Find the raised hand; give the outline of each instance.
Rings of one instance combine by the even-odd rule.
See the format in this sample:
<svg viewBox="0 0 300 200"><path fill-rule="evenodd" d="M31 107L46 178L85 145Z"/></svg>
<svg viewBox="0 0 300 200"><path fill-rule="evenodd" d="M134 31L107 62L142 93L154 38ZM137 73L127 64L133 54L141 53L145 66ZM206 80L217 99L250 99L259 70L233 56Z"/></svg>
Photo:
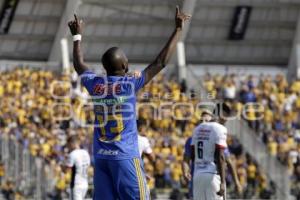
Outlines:
<svg viewBox="0 0 300 200"><path fill-rule="evenodd" d="M176 29L178 29L182 30L183 26L184 28L184 23L189 20L190 20L191 16L181 12L178 5L177 7L176 5L176 13L175 17Z"/></svg>
<svg viewBox="0 0 300 200"><path fill-rule="evenodd" d="M75 13L74 15L74 20L68 22L68 25L70 29L71 34L74 35L81 34L82 32L82 27L83 21L78 19L77 15Z"/></svg>
<svg viewBox="0 0 300 200"><path fill-rule="evenodd" d="M80 75L86 71L87 69L88 71L88 67L84 62L83 56L81 50L81 41L80 43L81 37L76 38L75 39L75 41L73 37L73 60L74 68L78 75ZM81 19L80 21L74 13L74 20L70 21L68 24L71 34L74 36L82 33L82 25L83 23Z"/></svg>

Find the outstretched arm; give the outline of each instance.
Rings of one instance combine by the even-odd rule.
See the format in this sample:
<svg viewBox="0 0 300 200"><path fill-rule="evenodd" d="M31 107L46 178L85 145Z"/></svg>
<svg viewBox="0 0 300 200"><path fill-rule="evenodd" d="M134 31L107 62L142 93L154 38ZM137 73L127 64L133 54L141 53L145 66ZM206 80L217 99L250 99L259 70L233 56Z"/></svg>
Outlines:
<svg viewBox="0 0 300 200"><path fill-rule="evenodd" d="M178 5L176 8L176 13L175 17L176 27L172 34L167 43L156 58L145 70L145 84L146 84L157 74L164 68L170 59L175 49L177 43L180 37L184 24L185 21L189 20L191 16L185 14L180 12Z"/></svg>
<svg viewBox="0 0 300 200"><path fill-rule="evenodd" d="M70 21L68 24L70 31L73 36L74 43L73 44L73 63L75 70L79 76L81 74L88 69L87 65L84 62L83 56L81 50L81 42L82 24L82 20L79 20L75 14L74 16L74 20Z"/></svg>
<svg viewBox="0 0 300 200"><path fill-rule="evenodd" d="M226 159L225 157L228 168L231 173L233 177L236 188L239 194L241 194L243 189L242 188L242 187L239 180L237 173L236 168L233 163L231 159L229 158L231 157L226 157Z"/></svg>

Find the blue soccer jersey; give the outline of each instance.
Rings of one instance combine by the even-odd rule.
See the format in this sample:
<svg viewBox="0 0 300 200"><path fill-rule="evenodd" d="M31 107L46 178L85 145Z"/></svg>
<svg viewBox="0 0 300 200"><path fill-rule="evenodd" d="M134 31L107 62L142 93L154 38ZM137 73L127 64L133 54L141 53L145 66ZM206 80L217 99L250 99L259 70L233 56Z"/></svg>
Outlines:
<svg viewBox="0 0 300 200"><path fill-rule="evenodd" d="M144 86L145 78L144 72L143 71L141 77L138 78L130 76L100 76L90 71L85 71L81 76L81 82L88 91L93 100L95 117L94 138L94 153L95 159L121 160L126 159L139 158L137 133L136 118L136 92Z"/></svg>

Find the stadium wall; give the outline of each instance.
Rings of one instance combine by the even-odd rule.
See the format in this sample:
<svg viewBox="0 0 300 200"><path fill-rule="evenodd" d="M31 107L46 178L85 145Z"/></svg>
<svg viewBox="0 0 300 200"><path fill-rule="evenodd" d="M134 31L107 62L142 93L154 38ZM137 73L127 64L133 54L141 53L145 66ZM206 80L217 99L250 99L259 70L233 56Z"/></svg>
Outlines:
<svg viewBox="0 0 300 200"><path fill-rule="evenodd" d="M201 65L188 65L187 68L191 71L197 76L202 76L208 73L215 74L233 74L231 73L237 74L250 75L250 74L255 76L264 75L269 75L274 76L278 74L287 74L287 70L288 69L283 66L267 66L247 65L203 65L199 64Z"/></svg>

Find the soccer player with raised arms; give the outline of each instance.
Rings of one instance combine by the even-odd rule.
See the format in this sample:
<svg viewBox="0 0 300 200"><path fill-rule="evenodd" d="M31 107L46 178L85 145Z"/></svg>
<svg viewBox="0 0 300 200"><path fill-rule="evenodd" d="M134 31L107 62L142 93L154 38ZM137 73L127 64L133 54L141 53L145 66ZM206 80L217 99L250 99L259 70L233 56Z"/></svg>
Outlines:
<svg viewBox="0 0 300 200"><path fill-rule="evenodd" d="M106 72L106 76L99 76L89 70L85 63L81 52L82 26L82 22L75 14L75 19L68 24L73 37L73 62L75 70L80 76L82 84L93 98L95 118L94 137L94 157L95 161L94 172L94 200L142 200L149 199L143 168L140 159L138 148L138 137L136 123L136 98L135 94L167 65L175 49L185 22L191 17L182 13L177 6L175 18L175 29L164 47L151 64L142 72L140 77L136 77L127 75L128 69L128 60L123 51L117 47L112 47L105 52L102 57L102 63Z"/></svg>

